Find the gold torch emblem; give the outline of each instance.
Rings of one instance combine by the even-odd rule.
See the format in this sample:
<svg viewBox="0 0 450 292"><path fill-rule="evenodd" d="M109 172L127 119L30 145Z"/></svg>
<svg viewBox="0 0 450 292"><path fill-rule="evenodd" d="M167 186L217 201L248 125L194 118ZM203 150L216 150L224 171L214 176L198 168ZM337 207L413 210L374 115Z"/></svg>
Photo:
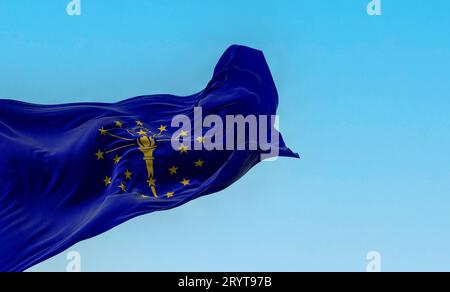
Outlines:
<svg viewBox="0 0 450 292"><path fill-rule="evenodd" d="M137 143L139 147L139 149L143 154L144 155L143 159L145 162L147 170L149 180L148 181L150 187L152 191L153 196L157 198L157 194L155 184L156 180L154 178L154 168L153 166L154 158L153 154L156 148L156 143L154 137L143 136L137 139Z"/></svg>
<svg viewBox="0 0 450 292"><path fill-rule="evenodd" d="M156 182L154 170L154 153L157 147L157 141L171 141L171 139L164 138L163 132L167 131L165 126L161 125L158 129L159 132L153 132L149 129L145 128L143 123L139 121L136 121L136 126L128 129L124 129L124 123L120 121L115 121L115 127L107 129L103 128L99 129L100 136L108 136L117 140L129 143L117 147L113 149L100 150L95 154L98 160L104 160L106 155L114 153L126 148L133 147L137 147L139 151L143 154L143 159L145 162L148 178L147 183L151 190L152 194L155 198L158 198L156 187ZM123 193L128 189L127 188L126 180L131 180L132 173L128 169L125 174L125 180L122 181L119 187ZM111 185L111 177L106 176L104 181L106 186ZM121 157L117 154L114 158L114 164L118 164L121 160ZM126 132L126 135L120 135Z"/></svg>

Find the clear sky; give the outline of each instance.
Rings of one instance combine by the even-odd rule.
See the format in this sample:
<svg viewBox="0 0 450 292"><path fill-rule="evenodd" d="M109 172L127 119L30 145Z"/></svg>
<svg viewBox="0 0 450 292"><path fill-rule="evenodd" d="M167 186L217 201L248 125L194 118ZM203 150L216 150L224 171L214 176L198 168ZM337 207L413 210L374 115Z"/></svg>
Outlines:
<svg viewBox="0 0 450 292"><path fill-rule="evenodd" d="M143 94L164 93L187 95L201 90L208 82L218 58L230 44L247 45L264 51L279 90L281 129L288 145L303 156L301 160L285 159L260 164L230 188L173 210L139 217L95 238L80 243L69 249L80 252L82 271L349 271L366 271L366 253L375 250L381 254L383 271L450 270L450 16L450 0L382 0L382 16L370 17L366 12L367 0L294 0L290 1L234 0L157 1L153 0L82 0L82 16L68 17L64 9L69 0L0 0L0 97L47 104L86 101L112 102ZM66 252L30 269L34 271L66 271Z"/></svg>

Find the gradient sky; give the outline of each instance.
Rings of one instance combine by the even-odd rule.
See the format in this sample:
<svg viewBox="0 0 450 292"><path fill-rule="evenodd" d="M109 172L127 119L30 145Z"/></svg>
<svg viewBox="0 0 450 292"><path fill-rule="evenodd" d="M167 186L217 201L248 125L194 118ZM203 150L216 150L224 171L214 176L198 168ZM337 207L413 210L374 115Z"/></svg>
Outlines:
<svg viewBox="0 0 450 292"><path fill-rule="evenodd" d="M366 253L373 250L381 252L383 271L450 270L450 16L450 1L382 0L382 16L369 17L365 8L369 0L294 0L290 1L234 0L159 1L153 0L82 0L82 16L68 17L64 9L69 0L0 0L0 98L48 104L85 101L113 102L142 94L165 93L187 95L201 90L208 82L218 58L229 45L241 44L264 50L280 94L279 112L282 132L288 145L303 156L301 160L285 159L260 164L230 188L167 212L154 213L134 219L98 237L80 243L70 248L81 253L82 271L366 271ZM34 271L66 271L66 252L30 269Z"/></svg>

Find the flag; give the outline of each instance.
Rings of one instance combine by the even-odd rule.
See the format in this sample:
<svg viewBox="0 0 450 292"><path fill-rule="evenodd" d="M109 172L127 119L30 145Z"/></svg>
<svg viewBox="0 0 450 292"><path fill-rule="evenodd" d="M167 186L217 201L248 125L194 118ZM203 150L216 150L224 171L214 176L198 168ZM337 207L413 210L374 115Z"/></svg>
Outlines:
<svg viewBox="0 0 450 292"><path fill-rule="evenodd" d="M246 118L249 126L254 119L260 121L258 131L262 132L261 125L274 129L275 120L271 118L261 121L260 117L275 116L278 104L278 95L269 69L262 52L243 46L232 46L223 54L216 67L211 81L202 92L188 96L158 95L140 96L112 104L100 103L79 103L59 105L38 105L10 100L0 100L0 271L22 271L63 251L78 242L98 235L134 217L156 211L168 210L200 197L220 191L233 183L264 158L270 148L257 146L260 138L245 132L240 144L235 138L237 128L227 129L219 133L214 124L231 117ZM298 157L285 144L275 129L270 138L272 156ZM202 117L195 116L201 112Z"/></svg>

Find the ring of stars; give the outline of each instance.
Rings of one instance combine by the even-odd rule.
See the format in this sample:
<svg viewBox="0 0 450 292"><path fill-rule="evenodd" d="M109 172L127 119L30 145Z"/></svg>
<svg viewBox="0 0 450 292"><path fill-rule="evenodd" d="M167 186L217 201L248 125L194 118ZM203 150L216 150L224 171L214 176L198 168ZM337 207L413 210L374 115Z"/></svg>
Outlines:
<svg viewBox="0 0 450 292"><path fill-rule="evenodd" d="M121 193L126 193L128 181L132 181L134 173L127 169L117 183L121 182L117 187ZM152 132L151 130L144 128L144 123L136 119L136 128L132 128L134 132L141 136L145 136ZM111 151L103 150L99 149L95 154L96 160L104 160L109 153L120 148L118 148ZM104 136L108 135L113 137L122 138L111 131L114 129L106 129L103 127L98 130L100 135ZM199 168L204 167L205 161L200 158L196 161L191 162L195 168ZM169 175L179 175L179 167L174 165L168 169ZM112 177L106 176L102 181L106 187L107 187L113 184ZM189 146L182 144L181 145L178 150L180 154L187 153L189 150ZM191 185L191 179L183 178L183 180L179 182L182 186L187 187ZM149 187L156 187L156 180L154 177L150 177L147 181ZM114 121L114 126L122 130L126 126L122 121ZM117 165L121 161L122 157L116 154L111 160ZM160 133L157 135L162 135L163 132L167 132L167 126L161 125L158 129ZM201 144L205 142L205 137L199 136L194 140ZM175 193L174 191L169 191L164 195L168 198L174 197ZM178 137L187 137L189 132L181 130Z"/></svg>

